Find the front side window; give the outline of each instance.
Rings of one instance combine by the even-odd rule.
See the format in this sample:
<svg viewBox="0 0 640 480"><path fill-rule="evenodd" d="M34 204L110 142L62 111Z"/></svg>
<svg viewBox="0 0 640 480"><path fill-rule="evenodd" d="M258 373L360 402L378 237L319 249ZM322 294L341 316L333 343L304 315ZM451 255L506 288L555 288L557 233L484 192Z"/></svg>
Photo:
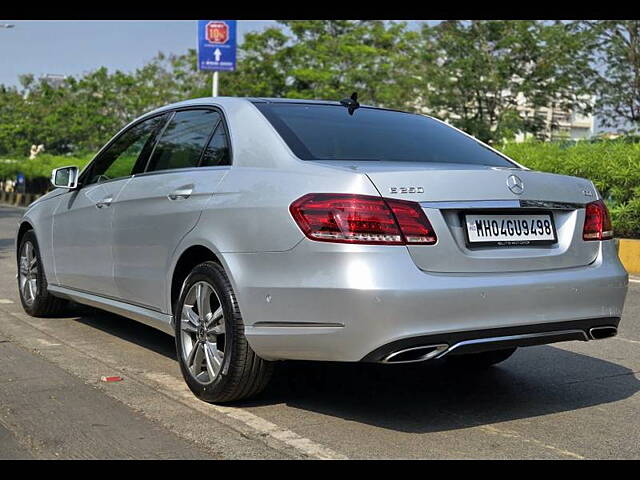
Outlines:
<svg viewBox="0 0 640 480"><path fill-rule="evenodd" d="M202 153L212 134L213 130L220 121L220 114L213 110L188 110L186 111L178 111L169 122L157 143L150 159L147 171L156 171L170 169L197 167Z"/></svg>
<svg viewBox="0 0 640 480"><path fill-rule="evenodd" d="M473 139L434 119L421 115L395 111L363 107L356 109L351 116L345 107L338 105L294 103L264 103L256 102L255 106L261 111L296 155L303 160L387 161L402 162L475 164L505 167L515 167L512 162Z"/></svg>
<svg viewBox="0 0 640 480"><path fill-rule="evenodd" d="M142 153L145 147L149 143L156 131L162 124L166 117L162 115L138 123L122 134L103 152L89 168L88 174L84 183L92 184L129 176L137 169L136 165L142 158Z"/></svg>

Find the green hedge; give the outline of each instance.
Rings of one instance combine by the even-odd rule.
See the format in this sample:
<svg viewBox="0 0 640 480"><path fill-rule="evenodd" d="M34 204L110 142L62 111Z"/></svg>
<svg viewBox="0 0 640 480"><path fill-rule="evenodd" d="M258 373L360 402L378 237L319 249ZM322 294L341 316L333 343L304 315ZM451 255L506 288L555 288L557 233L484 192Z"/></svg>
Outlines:
<svg viewBox="0 0 640 480"><path fill-rule="evenodd" d="M640 143L629 143L623 139L593 143L580 141L575 144L534 142L510 143L504 145L499 149L513 159L530 168L537 170L582 177L592 180L607 203L611 213L616 236L623 237L640 238Z"/></svg>
<svg viewBox="0 0 640 480"><path fill-rule="evenodd" d="M640 143L631 143L624 140L611 141L569 143L547 143L537 142L509 143L502 145L499 149L518 162L532 169L587 178L592 180L607 202L611 212L616 236L635 238L640 238ZM57 156L42 154L35 160L22 159L18 160L0 159L0 178L12 178L19 172L23 172L28 180L42 177L49 178L52 168L69 165L76 165L82 168L91 160L93 153L73 157L67 156Z"/></svg>
<svg viewBox="0 0 640 480"><path fill-rule="evenodd" d="M0 178L14 178L19 173L23 173L28 181L38 178L50 178L52 169L60 167L74 165L83 168L92 158L93 154L88 154L77 156L61 156L42 154L33 160L23 158L19 159L13 158L4 158L0 159Z"/></svg>

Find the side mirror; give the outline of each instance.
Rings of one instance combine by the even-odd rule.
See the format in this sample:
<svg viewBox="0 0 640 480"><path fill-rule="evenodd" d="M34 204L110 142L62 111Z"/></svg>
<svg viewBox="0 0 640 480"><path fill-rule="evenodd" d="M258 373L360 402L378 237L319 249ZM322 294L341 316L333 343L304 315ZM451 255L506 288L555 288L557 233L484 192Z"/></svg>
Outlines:
<svg viewBox="0 0 640 480"><path fill-rule="evenodd" d="M52 170L51 182L54 187L70 189L74 189L77 188L78 182L78 177L79 171L78 167L74 166L69 166L65 167L62 167Z"/></svg>

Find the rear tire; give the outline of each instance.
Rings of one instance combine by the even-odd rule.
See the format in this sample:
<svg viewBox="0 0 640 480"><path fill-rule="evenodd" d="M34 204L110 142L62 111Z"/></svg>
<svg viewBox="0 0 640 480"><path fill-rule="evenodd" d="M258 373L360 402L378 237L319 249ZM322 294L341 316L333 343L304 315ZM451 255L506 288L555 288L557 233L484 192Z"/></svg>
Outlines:
<svg viewBox="0 0 640 480"><path fill-rule="evenodd" d="M208 261L195 267L186 279L179 298L174 308L175 337L177 354L182 374L191 391L201 400L212 403L224 403L250 398L261 392L267 385L273 371L273 363L260 358L251 348L244 334L244 325L235 294L224 269L215 262Z"/></svg>
<svg viewBox="0 0 640 480"><path fill-rule="evenodd" d="M453 355L444 357L451 366L469 369L485 369L504 361L511 357L517 349L517 346L512 348L483 352L473 354Z"/></svg>
<svg viewBox="0 0 640 480"><path fill-rule="evenodd" d="M18 286L21 303L27 314L36 317L44 317L62 313L68 307L68 301L54 296L48 292L47 283L35 234L33 230L29 230L22 236L18 250L17 262L18 272Z"/></svg>

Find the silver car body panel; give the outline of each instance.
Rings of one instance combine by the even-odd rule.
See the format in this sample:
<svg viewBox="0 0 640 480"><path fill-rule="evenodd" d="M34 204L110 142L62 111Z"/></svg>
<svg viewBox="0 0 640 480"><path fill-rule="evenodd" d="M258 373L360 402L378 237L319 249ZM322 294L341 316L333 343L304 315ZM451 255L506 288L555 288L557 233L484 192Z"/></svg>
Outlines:
<svg viewBox="0 0 640 480"><path fill-rule="evenodd" d="M581 239L585 204L600 197L592 182L583 179L535 172L525 169L449 164L405 164L377 162L303 161L297 158L263 115L246 99L220 97L182 102L148 114L179 107L213 105L223 111L233 154L233 166L169 171L137 175L72 191L57 189L32 204L21 219L34 227L51 292L127 316L172 333L171 279L181 255L193 246L205 247L217 257L228 274L244 318L246 336L253 349L265 359L357 361L387 343L423 335L620 316L629 279L618 258L614 241L586 242ZM412 247L338 244L312 241L303 235L287 209L294 200L309 192L352 193L390 197L420 202L438 235L438 244ZM465 242L459 215L470 210L543 208L552 212L558 232L558 244L548 246L496 248L469 248ZM522 195L512 193L504 182L515 172L526 185ZM420 186L422 193L393 193L391 187ZM169 194L189 190L188 197L170 201ZM111 196L108 208L96 208L96 203Z"/></svg>
<svg viewBox="0 0 640 480"><path fill-rule="evenodd" d="M70 191L57 198L57 208L53 211L54 219L52 233L52 251L55 264L55 276L57 284L88 291L104 296L119 296L114 278L113 245L113 217L114 209L106 203L100 208L96 207L102 202L116 202L119 195L131 179L126 178L113 181L91 185L81 189Z"/></svg>
<svg viewBox="0 0 640 480"><path fill-rule="evenodd" d="M113 210L113 225L109 241L113 247L113 266L117 297L155 309L167 311L161 294L170 286L171 280L167 273L174 251L186 234L196 226L202 211L210 199L217 186L228 171L228 167L183 170L166 170L150 174L134 175L111 206Z"/></svg>
<svg viewBox="0 0 640 480"><path fill-rule="evenodd" d="M293 251L258 254L226 254L227 269L235 273L236 292L245 318L247 335L254 349L265 357L328 360L359 360L372 350L390 342L423 335L607 317L620 317L627 287L627 279L612 241L604 242L596 261L590 266L534 272L467 274L445 274L426 272L416 267L405 247L379 247L346 245L315 242L305 239ZM344 327L322 328L291 327L263 327L256 322L326 322L343 323ZM286 342L283 337L296 339Z"/></svg>

